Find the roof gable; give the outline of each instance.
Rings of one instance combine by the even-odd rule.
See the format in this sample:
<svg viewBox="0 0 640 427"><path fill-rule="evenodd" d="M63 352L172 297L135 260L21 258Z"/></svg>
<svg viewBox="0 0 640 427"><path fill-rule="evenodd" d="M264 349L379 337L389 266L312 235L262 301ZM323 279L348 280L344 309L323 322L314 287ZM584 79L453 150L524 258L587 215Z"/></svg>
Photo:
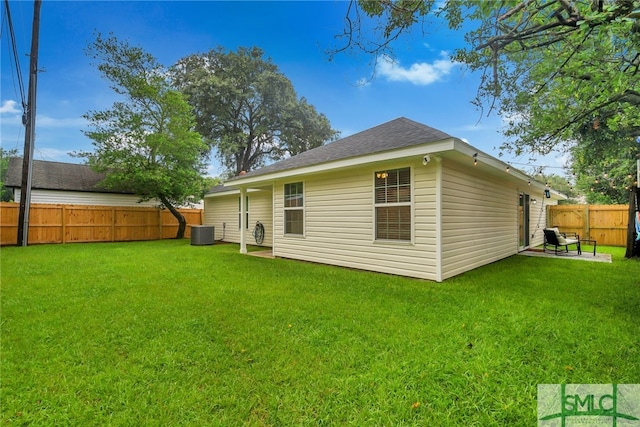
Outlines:
<svg viewBox="0 0 640 427"><path fill-rule="evenodd" d="M104 174L98 173L91 169L88 165L46 161L34 160L32 172L32 183L31 188L45 190L75 191L94 192L121 193L130 194L130 192L123 192L106 189L99 184L105 178ZM9 161L5 183L6 187L13 187L17 188L21 187L23 158L10 158Z"/></svg>
<svg viewBox="0 0 640 427"><path fill-rule="evenodd" d="M396 119L322 146L304 152L297 155L243 175L234 179L258 176L266 174L304 167L371 154L394 150L426 143L444 140L452 137L446 133L406 118L402 117Z"/></svg>

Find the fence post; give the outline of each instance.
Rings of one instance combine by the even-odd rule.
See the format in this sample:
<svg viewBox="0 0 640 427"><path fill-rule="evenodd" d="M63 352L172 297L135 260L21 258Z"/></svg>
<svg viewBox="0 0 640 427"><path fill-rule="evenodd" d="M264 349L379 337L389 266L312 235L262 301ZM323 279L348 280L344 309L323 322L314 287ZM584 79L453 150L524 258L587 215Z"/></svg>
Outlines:
<svg viewBox="0 0 640 427"><path fill-rule="evenodd" d="M640 256L639 244L637 244L635 238L636 234L635 223L637 213L640 208L639 204L640 196L640 182L637 186L632 188L630 195L628 214L627 238L626 247L625 258L630 258Z"/></svg>
<svg viewBox="0 0 640 427"><path fill-rule="evenodd" d="M590 205L586 203L585 208L585 233L586 239L591 239L590 234Z"/></svg>
<svg viewBox="0 0 640 427"><path fill-rule="evenodd" d="M66 206L62 204L62 214L61 212L62 220L62 234L61 239L63 244L67 243L66 242L66 233L67 219L68 215Z"/></svg>

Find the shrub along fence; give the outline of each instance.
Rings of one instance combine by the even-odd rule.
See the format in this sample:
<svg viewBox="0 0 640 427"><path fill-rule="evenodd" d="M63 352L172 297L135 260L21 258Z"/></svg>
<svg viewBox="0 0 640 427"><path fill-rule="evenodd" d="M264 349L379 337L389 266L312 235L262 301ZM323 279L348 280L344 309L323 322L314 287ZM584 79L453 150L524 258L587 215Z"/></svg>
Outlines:
<svg viewBox="0 0 640 427"><path fill-rule="evenodd" d="M624 247L627 243L627 231L629 211L629 205L558 205L547 207L547 224L558 228L563 232L578 233L581 239L589 239L596 240L598 245L620 246Z"/></svg>
<svg viewBox="0 0 640 427"><path fill-rule="evenodd" d="M175 237L178 227L178 223L174 216L167 210L155 208L103 206L30 204L28 244L88 242L106 242L167 239ZM15 245L17 241L17 234L19 211L19 203L0 203L0 245ZM178 209L188 222L185 237L190 238L191 225L202 225L203 213L202 209Z"/></svg>

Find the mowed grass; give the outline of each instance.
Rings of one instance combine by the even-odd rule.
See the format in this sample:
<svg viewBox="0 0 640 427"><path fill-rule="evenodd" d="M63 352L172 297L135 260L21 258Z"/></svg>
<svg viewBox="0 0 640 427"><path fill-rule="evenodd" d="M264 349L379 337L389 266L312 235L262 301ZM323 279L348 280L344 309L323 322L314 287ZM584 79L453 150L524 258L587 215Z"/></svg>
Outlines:
<svg viewBox="0 0 640 427"><path fill-rule="evenodd" d="M613 264L515 256L440 283L436 283L281 259L262 259L238 254L238 245L191 246L187 240L129 243L51 245L1 248L1 410L4 425L127 425L260 426L349 425L362 426L535 426L537 384L546 383L640 383L640 261L623 259L623 248L601 248L614 254Z"/></svg>

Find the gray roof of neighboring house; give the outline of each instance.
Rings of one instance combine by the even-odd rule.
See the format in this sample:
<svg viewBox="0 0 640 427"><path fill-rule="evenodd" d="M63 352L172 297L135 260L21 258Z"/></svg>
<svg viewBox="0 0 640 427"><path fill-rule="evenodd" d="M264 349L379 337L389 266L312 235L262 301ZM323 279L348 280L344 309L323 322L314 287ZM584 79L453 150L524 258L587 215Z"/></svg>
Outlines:
<svg viewBox="0 0 640 427"><path fill-rule="evenodd" d="M87 165L46 161L34 160L32 172L32 188L37 189L90 192L115 193L133 194L128 192L110 190L100 186L99 183L104 179L105 175L94 171ZM5 186L10 187L20 188L22 180L22 158L10 158L5 181Z"/></svg>
<svg viewBox="0 0 640 427"><path fill-rule="evenodd" d="M396 119L322 146L307 151L297 155L232 179L251 177L276 172L303 167L365 155L398 149L431 142L441 141L452 137L446 133L406 118L401 117Z"/></svg>

